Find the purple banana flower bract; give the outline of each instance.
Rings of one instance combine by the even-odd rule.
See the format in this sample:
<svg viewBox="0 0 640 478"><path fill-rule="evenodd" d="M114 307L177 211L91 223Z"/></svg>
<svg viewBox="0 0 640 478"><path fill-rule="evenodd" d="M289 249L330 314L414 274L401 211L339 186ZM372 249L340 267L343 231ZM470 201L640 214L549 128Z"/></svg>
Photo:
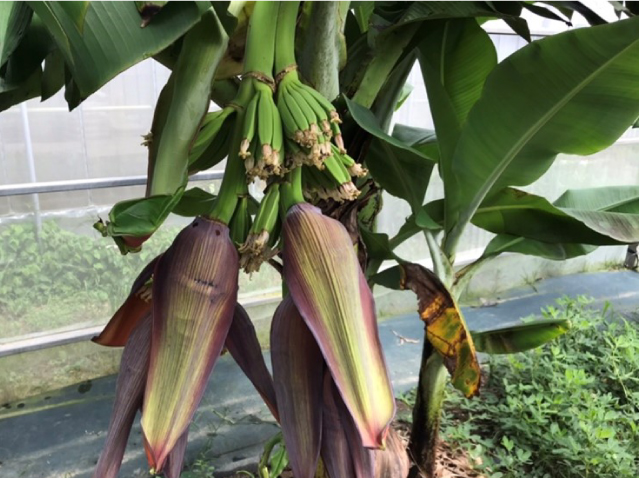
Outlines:
<svg viewBox="0 0 640 478"><path fill-rule="evenodd" d="M340 477L345 478L372 478L374 474L374 451L363 447L358 431L336 387L331 375L327 373L324 380L323 401L323 430L321 452L321 456L329 477L334 478Z"/></svg>
<svg viewBox="0 0 640 478"><path fill-rule="evenodd" d="M116 386L116 397L110 421L105 445L93 475L94 478L117 478L130 432L136 414L141 405L148 369L151 329L151 316L147 315L132 332L125 346L121 361L120 370Z"/></svg>
<svg viewBox="0 0 640 478"><path fill-rule="evenodd" d="M305 203L293 205L287 213L283 228L284 247L283 252L284 277L294 302L302 317L313 334L345 403L358 429L365 447L378 448L383 446L389 424L395 412L395 402L379 339L373 297L358 262L349 234L340 222L322 215L318 208Z"/></svg>
<svg viewBox="0 0 640 478"><path fill-rule="evenodd" d="M266 366L260 345L253 325L247 313L243 307L237 304L233 321L229 330L225 345L231 355L261 396L276 420L279 418L273 380Z"/></svg>
<svg viewBox="0 0 640 478"><path fill-rule="evenodd" d="M275 388L282 431L294 476L298 478L313 478L315 474L319 455L322 426L322 385L324 369L324 360L314 338L298 312L289 295L279 306L274 315L271 332L271 354Z"/></svg>
<svg viewBox="0 0 640 478"><path fill-rule="evenodd" d="M188 426L204 393L208 378L221 352L230 327L237 298L238 282L238 256L226 226L219 222L197 217L191 224L181 231L156 266L153 284L153 321L150 364L143 404L142 426L150 465L156 472L161 470L169 453Z"/></svg>

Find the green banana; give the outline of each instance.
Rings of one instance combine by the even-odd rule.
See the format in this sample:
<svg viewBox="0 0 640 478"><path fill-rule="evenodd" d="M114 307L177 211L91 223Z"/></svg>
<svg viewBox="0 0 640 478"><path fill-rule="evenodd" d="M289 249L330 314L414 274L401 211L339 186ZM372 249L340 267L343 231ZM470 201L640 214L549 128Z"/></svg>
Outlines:
<svg viewBox="0 0 640 478"><path fill-rule="evenodd" d="M199 158L212 142L216 140L217 136L226 120L228 116L234 112L233 108L228 107L218 111L206 114L195 139L190 149L189 156L189 166Z"/></svg>
<svg viewBox="0 0 640 478"><path fill-rule="evenodd" d="M342 164L347 170L350 176L355 177L364 177L368 173L367 169L362 167L359 163L357 163L347 154L341 152L337 146L331 144L332 153Z"/></svg>
<svg viewBox="0 0 640 478"><path fill-rule="evenodd" d="M297 82L292 85L295 90L304 100L313 111L316 117L316 122L324 135L329 139L333 136L333 132L331 128L329 118L327 112L311 93L309 92L309 88L304 87L301 83Z"/></svg>
<svg viewBox="0 0 640 478"><path fill-rule="evenodd" d="M296 122L283 97L282 91L280 90L277 104L278 110L280 114L285 135L291 139L295 138L299 131L300 131Z"/></svg>
<svg viewBox="0 0 640 478"><path fill-rule="evenodd" d="M259 137L258 147L261 154L261 158L263 165L263 171L260 172L262 177L269 173L264 169L272 163L272 159L273 153L271 144L273 135L274 123L273 124L274 117L271 109L274 107L271 92L261 91L258 106L258 139Z"/></svg>
<svg viewBox="0 0 640 478"><path fill-rule="evenodd" d="M229 229L230 237L234 243L239 245L245 243L251 227L251 217L249 213L249 199L245 196L239 198L233 215L229 225Z"/></svg>
<svg viewBox="0 0 640 478"><path fill-rule="evenodd" d="M267 190L263 199L261 202L255 221L251 229L251 233L255 234L259 234L265 231L271 232L276 222L278 215L278 206L280 197L279 184L273 183Z"/></svg>
<svg viewBox="0 0 640 478"><path fill-rule="evenodd" d="M240 266L248 273L257 272L264 261L269 260L277 252L268 245L275 239L272 236L276 227L278 218L279 210L280 192L278 183L273 183L269 187L260 204L258 212L246 240L238 250L240 254Z"/></svg>
<svg viewBox="0 0 640 478"><path fill-rule="evenodd" d="M320 105L324 108L332 122L340 123L341 121L337 112L334 106L324 96L314 89L300 82L300 87L305 90L308 94L316 99Z"/></svg>
<svg viewBox="0 0 640 478"><path fill-rule="evenodd" d="M338 201L350 200L354 200L359 196L360 192L352 182L349 172L339 159L334 156L330 156L325 161L325 172L331 175L335 179L340 182L340 186L338 187L337 198Z"/></svg>
<svg viewBox="0 0 640 478"><path fill-rule="evenodd" d="M199 156L194 156L193 148L189 158L189 175L212 168L226 157L231 146L231 140L237 117L236 111L225 119L215 137L206 148Z"/></svg>
<svg viewBox="0 0 640 478"><path fill-rule="evenodd" d="M296 134L299 132L303 133L309 131L310 126L303 112L285 87L285 89L282 94L284 102L292 116L295 122L296 126ZM304 139L294 137L293 139L300 143L304 141Z"/></svg>
<svg viewBox="0 0 640 478"><path fill-rule="evenodd" d="M305 195L313 200L318 199L323 200L332 199L340 201L338 194L338 189L340 185L330 176L312 166L302 166L303 180Z"/></svg>
<svg viewBox="0 0 640 478"><path fill-rule="evenodd" d="M325 171L333 177L339 184L343 184L352 180L347 170L341 162L334 156L329 156L324 162L325 167Z"/></svg>
<svg viewBox="0 0 640 478"><path fill-rule="evenodd" d="M318 121L329 120L328 114L326 110L309 91L311 88L304 86L301 82L293 83L293 88L304 100L314 112L315 116L317 117Z"/></svg>
<svg viewBox="0 0 640 478"><path fill-rule="evenodd" d="M249 150L251 142L255 133L255 126L257 119L258 94L256 94L252 98L247 107L243 123L242 134L242 138L239 155L242 159L246 159L249 154Z"/></svg>
<svg viewBox="0 0 640 478"><path fill-rule="evenodd" d="M277 169L276 174L281 175L285 173L281 163L282 163L281 157L283 156L283 127L279 111L277 107L272 107L273 123L273 132L272 143L273 157L272 155L274 171Z"/></svg>
<svg viewBox="0 0 640 478"><path fill-rule="evenodd" d="M246 171L247 182L251 182L254 177L257 176L259 156L261 155L260 149L257 141L253 141L250 145L249 150L247 157L244 162Z"/></svg>
<svg viewBox="0 0 640 478"><path fill-rule="evenodd" d="M257 95L259 96L258 107L258 134L260 146L271 145L273 133L273 122L274 118L271 109L276 107L273 102L271 90L264 83L256 82Z"/></svg>
<svg viewBox="0 0 640 478"><path fill-rule="evenodd" d="M294 85L288 85L287 90L288 94L292 97L293 100L302 112L306 120L309 125L309 129L313 132L314 128L317 129L319 122L314 111L309 105L305 99L299 92Z"/></svg>

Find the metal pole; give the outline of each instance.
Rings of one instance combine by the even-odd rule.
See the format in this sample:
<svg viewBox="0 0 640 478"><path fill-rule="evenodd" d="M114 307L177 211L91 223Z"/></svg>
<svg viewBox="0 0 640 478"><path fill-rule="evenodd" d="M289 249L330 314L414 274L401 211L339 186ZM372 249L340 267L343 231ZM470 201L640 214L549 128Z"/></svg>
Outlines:
<svg viewBox="0 0 640 478"><path fill-rule="evenodd" d="M29 121L26 103L24 102L20 104L20 106L24 139L26 150L29 179L31 183L37 183L35 164L31 137ZM36 232L36 237L39 244L42 226L39 198L38 193L32 195Z"/></svg>

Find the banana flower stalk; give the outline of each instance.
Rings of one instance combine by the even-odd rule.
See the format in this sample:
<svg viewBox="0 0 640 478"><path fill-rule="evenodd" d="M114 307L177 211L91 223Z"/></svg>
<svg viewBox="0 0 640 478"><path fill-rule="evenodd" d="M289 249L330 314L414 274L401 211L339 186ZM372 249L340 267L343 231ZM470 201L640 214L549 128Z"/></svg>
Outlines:
<svg viewBox="0 0 640 478"><path fill-rule="evenodd" d="M179 476L185 452L189 424L203 395L209 376L225 345L277 417L273 384L265 365L254 329L245 311L237 303L238 256L226 226L218 221L197 218L180 233L166 252L146 267L136 281L131 294L102 333L93 340L103 345L118 346L126 342L116 393L116 399L105 446L93 477L109 478L117 476L129 433L137 410L142 406L142 426L147 457L153 472L163 471L168 478ZM152 274L153 278L151 298L145 292Z"/></svg>

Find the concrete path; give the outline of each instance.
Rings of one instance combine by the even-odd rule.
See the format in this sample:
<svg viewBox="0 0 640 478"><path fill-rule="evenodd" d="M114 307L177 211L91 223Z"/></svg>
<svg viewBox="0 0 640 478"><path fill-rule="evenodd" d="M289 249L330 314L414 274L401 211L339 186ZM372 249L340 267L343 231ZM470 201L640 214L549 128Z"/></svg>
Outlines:
<svg viewBox="0 0 640 478"><path fill-rule="evenodd" d="M107 377L20 402L0 405L0 477L7 478L89 478L101 450L110 416L116 377ZM217 476L236 469L250 469L261 452L264 441L277 432L277 427L250 384L227 354L220 359L211 378L205 397L191 427L188 460L192 462L200 458L214 464ZM490 307L462 308L470 330L482 330L501 324L517 323L523 317L539 313L541 308L553 304L556 299L563 296L589 295L597 299L590 307L601 308L608 300L616 311L637 318L639 281L637 272L619 271L558 277L539 282L530 287L511 290ZM380 334L397 395L416 385L421 348L422 326L415 313L387 320L380 324ZM138 423L134 428L120 476L130 478L149 477L142 447L140 427Z"/></svg>

